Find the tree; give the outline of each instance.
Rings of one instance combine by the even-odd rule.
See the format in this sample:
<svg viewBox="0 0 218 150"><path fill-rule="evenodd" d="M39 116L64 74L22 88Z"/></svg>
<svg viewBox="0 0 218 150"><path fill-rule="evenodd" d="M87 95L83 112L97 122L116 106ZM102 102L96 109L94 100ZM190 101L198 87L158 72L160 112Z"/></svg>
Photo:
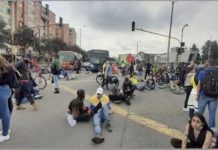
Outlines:
<svg viewBox="0 0 218 150"><path fill-rule="evenodd" d="M0 48L1 48L5 47L4 43L11 43L11 38L10 29L6 29L6 23L2 20L0 18Z"/></svg>
<svg viewBox="0 0 218 150"><path fill-rule="evenodd" d="M58 51L63 50L67 50L67 44L60 39L58 38L57 38L50 40L46 40L45 45L45 51L49 53L50 54L54 53L52 52L58 53Z"/></svg>
<svg viewBox="0 0 218 150"><path fill-rule="evenodd" d="M204 61L208 59L208 57L216 59L218 59L218 48L217 41L208 41L210 40L206 41L204 46L202 48L202 60Z"/></svg>
<svg viewBox="0 0 218 150"><path fill-rule="evenodd" d="M24 52L26 48L30 46L34 47L34 41L36 38L33 33L33 30L30 28L26 26L22 26L24 27L19 28L17 33L14 34L14 40L15 44L17 44L23 46Z"/></svg>
<svg viewBox="0 0 218 150"><path fill-rule="evenodd" d="M199 47L198 49L195 43L194 43L190 49L192 50L190 51L197 51L197 56L195 57L195 61L196 63L200 63L201 61L201 57L199 51ZM193 55L190 55L189 57L190 61L189 59L190 62L193 58L192 59Z"/></svg>

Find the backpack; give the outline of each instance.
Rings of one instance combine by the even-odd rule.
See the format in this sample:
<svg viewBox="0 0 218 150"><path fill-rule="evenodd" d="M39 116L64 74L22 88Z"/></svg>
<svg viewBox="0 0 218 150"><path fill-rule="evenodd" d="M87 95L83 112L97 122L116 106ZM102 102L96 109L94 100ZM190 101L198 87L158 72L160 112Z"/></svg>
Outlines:
<svg viewBox="0 0 218 150"><path fill-rule="evenodd" d="M61 69L59 70L58 71L55 64L54 63L51 67L51 70L52 74L57 75L59 75L61 73Z"/></svg>
<svg viewBox="0 0 218 150"><path fill-rule="evenodd" d="M201 87L203 90L206 96L214 98L217 98L218 96L218 70L216 69L207 69L205 72L205 76L202 81L201 86Z"/></svg>
<svg viewBox="0 0 218 150"><path fill-rule="evenodd" d="M10 87L14 89L17 89L20 85L20 80L19 82L20 77L20 73L15 69L14 68L13 73L12 79L13 77L11 84L10 82Z"/></svg>

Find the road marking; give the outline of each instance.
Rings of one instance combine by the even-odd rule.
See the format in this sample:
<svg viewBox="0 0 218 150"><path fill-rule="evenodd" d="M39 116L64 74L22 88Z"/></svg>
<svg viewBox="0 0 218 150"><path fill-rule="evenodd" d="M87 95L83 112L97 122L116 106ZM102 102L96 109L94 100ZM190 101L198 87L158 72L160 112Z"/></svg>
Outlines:
<svg viewBox="0 0 218 150"><path fill-rule="evenodd" d="M131 120L135 122L148 127L156 131L166 135L170 137L172 137L182 139L184 137L183 132L180 131L169 127L166 125L153 120L142 116L133 112L129 112L126 110L114 104L111 104L113 112L125 117L127 117ZM76 91L73 89L66 86L61 85L61 88L66 91L74 95L77 95ZM86 96L85 100L88 101L91 97L91 96L86 94Z"/></svg>

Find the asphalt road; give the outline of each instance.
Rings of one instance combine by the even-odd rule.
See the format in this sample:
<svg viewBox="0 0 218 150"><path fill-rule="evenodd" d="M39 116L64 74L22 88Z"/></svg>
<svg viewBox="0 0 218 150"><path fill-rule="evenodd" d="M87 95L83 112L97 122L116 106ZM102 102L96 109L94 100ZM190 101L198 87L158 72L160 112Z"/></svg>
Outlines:
<svg viewBox="0 0 218 150"><path fill-rule="evenodd" d="M11 139L5 142L0 144L0 148L172 148L170 144L170 139L173 137L180 137L185 127L188 117L188 113L182 110L185 95L176 95L171 93L166 89L155 89L150 91L146 90L142 92L138 91L134 92L136 96L131 100L132 104L129 106L124 103L118 104L112 104L113 113L111 116L111 120L113 131L110 133L106 131L103 125L103 135L105 138L105 142L99 145L96 145L92 143L91 139L94 135L92 120L87 123L78 123L75 127L71 127L67 124L66 119L67 108L70 101L76 97L76 91L79 89L84 89L86 93L86 99L85 103L87 104L91 96L95 94L96 90L99 86L95 80L96 74L83 74L77 76L77 79L68 81L61 79L61 90L60 94L53 94L53 85L49 84L47 88L40 92L44 96L41 100L37 100L40 106L37 111L32 111L29 103L24 105L28 108L25 110L14 110L11 121ZM207 110L205 114L207 119L208 114ZM121 83L123 79L119 76ZM105 95L109 92L105 91Z"/></svg>

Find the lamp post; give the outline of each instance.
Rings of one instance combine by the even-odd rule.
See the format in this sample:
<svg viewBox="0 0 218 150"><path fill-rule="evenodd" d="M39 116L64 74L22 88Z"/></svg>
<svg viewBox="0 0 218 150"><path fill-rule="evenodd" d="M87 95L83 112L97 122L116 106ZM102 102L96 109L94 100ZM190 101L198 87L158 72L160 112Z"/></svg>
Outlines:
<svg viewBox="0 0 218 150"><path fill-rule="evenodd" d="M184 28L188 26L188 24L185 24L182 29L181 38L181 44L183 41L183 32Z"/></svg>
<svg viewBox="0 0 218 150"><path fill-rule="evenodd" d="M170 24L169 35L168 38L169 36L168 41L167 56L167 68L169 65L169 56L170 46L171 32L172 25L173 15L174 1L172 1L171 15Z"/></svg>

